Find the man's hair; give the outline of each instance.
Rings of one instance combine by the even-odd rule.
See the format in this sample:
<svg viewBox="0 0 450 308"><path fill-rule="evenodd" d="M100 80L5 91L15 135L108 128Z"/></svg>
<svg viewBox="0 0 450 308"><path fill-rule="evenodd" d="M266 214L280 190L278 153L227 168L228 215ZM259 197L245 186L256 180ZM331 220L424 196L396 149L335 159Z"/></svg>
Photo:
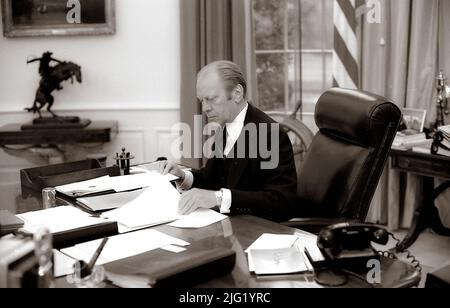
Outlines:
<svg viewBox="0 0 450 308"><path fill-rule="evenodd" d="M247 83L241 70L238 65L230 61L217 61L211 63L207 65L198 73L198 77L202 76L203 74L213 68L219 75L223 81L226 89L229 94L237 85L241 85L243 89L244 93L243 94L246 99L247 91Z"/></svg>

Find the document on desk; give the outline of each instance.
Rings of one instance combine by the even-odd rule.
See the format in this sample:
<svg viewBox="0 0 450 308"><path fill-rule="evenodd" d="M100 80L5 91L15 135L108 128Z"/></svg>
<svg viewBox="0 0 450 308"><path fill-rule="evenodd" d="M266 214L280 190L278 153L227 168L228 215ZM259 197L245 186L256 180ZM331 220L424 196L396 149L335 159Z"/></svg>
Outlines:
<svg viewBox="0 0 450 308"><path fill-rule="evenodd" d="M131 229L136 228L153 226L174 221L181 217L178 213L178 204L180 197L179 192L167 181L159 181L147 188L136 198L121 208L103 213L102 217L111 219Z"/></svg>
<svg viewBox="0 0 450 308"><path fill-rule="evenodd" d="M168 175L163 175L155 171L150 171L145 173L141 173L124 176L112 177L109 179L112 189L117 192L122 192L142 188L149 187L161 182L167 182L167 183L178 178L170 174Z"/></svg>
<svg viewBox="0 0 450 308"><path fill-rule="evenodd" d="M165 234L161 232L151 229L147 229L139 231L133 232L110 237L101 253L99 258L96 264L100 265L140 254L163 247L174 245L184 247L189 246L190 243ZM102 240L94 240L96 241L86 242L60 251L77 260L81 260L88 262L100 244Z"/></svg>
<svg viewBox="0 0 450 308"><path fill-rule="evenodd" d="M55 187L56 191L68 196L73 197L77 197L92 194L110 191L113 190L110 184L110 176L105 176L97 178L80 182L72 183L64 185L57 186Z"/></svg>
<svg viewBox="0 0 450 308"><path fill-rule="evenodd" d="M51 233L57 233L89 226L108 222L109 221L101 218L92 217L88 214L72 206L62 206L43 210L16 215L26 223L21 230L30 233L34 233L42 227L48 228Z"/></svg>
<svg viewBox="0 0 450 308"><path fill-rule="evenodd" d="M268 234L263 234L250 246L245 251L247 254L250 272L253 272L258 275L262 275L285 274L312 271L312 267L304 254L304 245L311 245L311 240L312 236L308 236L299 234L292 235Z"/></svg>
<svg viewBox="0 0 450 308"><path fill-rule="evenodd" d="M155 173L159 174L157 171L159 170L159 166L157 163L153 163L149 165L143 165L132 167L130 169L130 174L135 175L133 174L151 173ZM180 178L170 173L166 174L168 175L161 175L166 181L170 181L171 182L179 179Z"/></svg>
<svg viewBox="0 0 450 308"><path fill-rule="evenodd" d="M129 191L98 196L84 197L76 199L78 204L94 212L104 211L119 208L128 204L137 198L143 193L144 193L145 189L139 189L137 190Z"/></svg>
<svg viewBox="0 0 450 308"><path fill-rule="evenodd" d="M229 217L213 210L207 209L198 209L198 210L188 215L182 216L177 220L169 224L169 226L180 228L202 228L207 226L219 222Z"/></svg>
<svg viewBox="0 0 450 308"><path fill-rule="evenodd" d="M148 187L162 181L169 182L178 178L172 175L162 175L155 171L150 171L148 172L116 177L105 176L85 181L83 181L55 187L56 190L61 193L71 197L79 197L106 192L123 192Z"/></svg>
<svg viewBox="0 0 450 308"><path fill-rule="evenodd" d="M78 261L64 254L59 251L54 249L53 251L54 267L54 277L57 278L73 274L74 272L74 265Z"/></svg>

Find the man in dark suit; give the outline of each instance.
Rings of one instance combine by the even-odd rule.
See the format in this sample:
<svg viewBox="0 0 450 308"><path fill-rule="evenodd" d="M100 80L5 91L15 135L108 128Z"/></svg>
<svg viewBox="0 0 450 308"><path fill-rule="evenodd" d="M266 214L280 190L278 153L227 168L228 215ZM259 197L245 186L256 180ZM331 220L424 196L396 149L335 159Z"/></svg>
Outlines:
<svg viewBox="0 0 450 308"><path fill-rule="evenodd" d="M258 216L275 221L282 221L295 216L297 178L291 142L276 122L264 113L246 101L247 84L240 69L236 64L226 61L218 61L208 65L199 72L197 80L197 95L209 123L216 123L221 127L216 134L213 150L213 156L208 159L205 167L199 171L187 172L182 170L174 163L162 162L160 168L162 174L171 173L181 178L177 184L180 190L184 191L180 199L179 210L180 214L187 214L199 208L215 208L226 214L248 214Z"/></svg>

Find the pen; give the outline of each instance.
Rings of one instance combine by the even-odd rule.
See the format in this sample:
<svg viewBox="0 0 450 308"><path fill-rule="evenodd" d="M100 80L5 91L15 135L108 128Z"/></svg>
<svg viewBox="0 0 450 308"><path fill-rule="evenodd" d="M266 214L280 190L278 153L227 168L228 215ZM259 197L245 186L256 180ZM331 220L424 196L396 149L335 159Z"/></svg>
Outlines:
<svg viewBox="0 0 450 308"><path fill-rule="evenodd" d="M109 238L104 238L101 243L99 247L97 249L95 253L91 259L88 265L87 269L90 273L91 272L97 260L105 246Z"/></svg>

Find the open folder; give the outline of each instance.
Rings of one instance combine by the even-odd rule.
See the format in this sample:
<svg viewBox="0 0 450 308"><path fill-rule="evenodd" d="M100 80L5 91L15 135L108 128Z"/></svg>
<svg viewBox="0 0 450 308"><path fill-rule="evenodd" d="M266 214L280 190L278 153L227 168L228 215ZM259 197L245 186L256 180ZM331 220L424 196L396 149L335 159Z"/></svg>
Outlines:
<svg viewBox="0 0 450 308"><path fill-rule="evenodd" d="M257 275L274 275L291 274L309 272L313 270L311 265L304 253L305 246L315 245L315 236L303 234L288 235L278 234L263 234L246 250L249 266L249 270Z"/></svg>
<svg viewBox="0 0 450 308"><path fill-rule="evenodd" d="M90 196L78 198L76 199L77 204L91 211L96 212L105 211L114 209L119 208L128 204L139 197L140 195L144 193L145 189L138 189L138 190L116 193L107 194L98 196Z"/></svg>
<svg viewBox="0 0 450 308"><path fill-rule="evenodd" d="M124 192L134 190L151 186L162 181L169 182L177 179L177 177L170 174L166 175L162 175L155 171L149 171L149 172L130 175L113 177L105 176L85 181L68 184L55 187L56 190L60 193L70 197L75 198L92 195L119 192Z"/></svg>

